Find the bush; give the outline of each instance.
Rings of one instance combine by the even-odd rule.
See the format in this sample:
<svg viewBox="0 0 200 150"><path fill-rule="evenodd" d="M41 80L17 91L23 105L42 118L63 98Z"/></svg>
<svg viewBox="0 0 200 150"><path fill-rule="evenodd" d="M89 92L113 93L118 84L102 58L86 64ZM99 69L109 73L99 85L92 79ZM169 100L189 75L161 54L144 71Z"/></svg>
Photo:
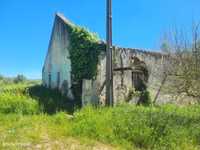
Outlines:
<svg viewBox="0 0 200 150"><path fill-rule="evenodd" d="M139 104L141 104L145 106L147 106L151 105L152 101L151 102L151 97L149 91L145 90L146 91L142 91L141 94L139 102Z"/></svg>
<svg viewBox="0 0 200 150"><path fill-rule="evenodd" d="M18 96L14 95L2 94L4 95L0 95L0 113L4 113L6 114L10 113L25 114L36 114L40 112L40 108L38 102L30 98L22 96Z"/></svg>

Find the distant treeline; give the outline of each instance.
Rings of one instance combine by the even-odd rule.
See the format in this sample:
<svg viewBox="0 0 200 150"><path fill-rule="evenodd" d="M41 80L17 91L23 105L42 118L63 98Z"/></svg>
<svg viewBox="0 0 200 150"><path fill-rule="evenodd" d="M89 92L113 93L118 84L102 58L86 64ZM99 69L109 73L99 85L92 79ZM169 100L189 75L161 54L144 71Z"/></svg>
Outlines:
<svg viewBox="0 0 200 150"><path fill-rule="evenodd" d="M18 84L16 83L22 83L28 81L28 80L24 75L20 74L15 77L6 77L2 75L0 75L0 83L7 84L14 83Z"/></svg>

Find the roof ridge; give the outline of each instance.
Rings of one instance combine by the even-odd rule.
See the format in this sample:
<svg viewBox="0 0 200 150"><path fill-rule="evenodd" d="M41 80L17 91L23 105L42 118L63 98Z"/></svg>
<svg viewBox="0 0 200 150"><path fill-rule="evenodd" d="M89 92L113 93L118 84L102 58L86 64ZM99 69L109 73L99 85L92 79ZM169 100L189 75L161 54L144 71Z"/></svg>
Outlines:
<svg viewBox="0 0 200 150"><path fill-rule="evenodd" d="M145 52L154 53L162 54L164 53L159 50L150 49L142 48L138 48L128 47L124 47L116 45L112 45L117 48L129 50L133 50L141 52Z"/></svg>
<svg viewBox="0 0 200 150"><path fill-rule="evenodd" d="M56 12L55 16L59 18L66 24L70 25L74 25L71 21L64 16L65 15L59 12Z"/></svg>

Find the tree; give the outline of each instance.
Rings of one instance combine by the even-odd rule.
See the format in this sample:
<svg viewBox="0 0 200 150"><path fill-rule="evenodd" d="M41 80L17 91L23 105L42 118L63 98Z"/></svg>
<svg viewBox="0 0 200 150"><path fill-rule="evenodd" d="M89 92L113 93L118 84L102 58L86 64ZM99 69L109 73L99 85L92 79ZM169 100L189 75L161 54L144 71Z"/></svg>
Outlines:
<svg viewBox="0 0 200 150"><path fill-rule="evenodd" d="M187 34L183 31L175 29L175 30L166 36L166 34L161 46L163 52L170 56L171 60L169 64L167 64L165 69L163 70L168 69L166 77L167 76L174 76L176 79L172 86L176 89L178 93L184 93L195 98L200 99L200 29L199 24L194 24L192 28L192 32L191 38L188 38Z"/></svg>
<svg viewBox="0 0 200 150"><path fill-rule="evenodd" d="M24 81L26 81L26 77L23 75L16 75L18 76L14 78L14 83L26 82Z"/></svg>
<svg viewBox="0 0 200 150"><path fill-rule="evenodd" d="M0 80L3 80L4 78L1 74L0 76Z"/></svg>

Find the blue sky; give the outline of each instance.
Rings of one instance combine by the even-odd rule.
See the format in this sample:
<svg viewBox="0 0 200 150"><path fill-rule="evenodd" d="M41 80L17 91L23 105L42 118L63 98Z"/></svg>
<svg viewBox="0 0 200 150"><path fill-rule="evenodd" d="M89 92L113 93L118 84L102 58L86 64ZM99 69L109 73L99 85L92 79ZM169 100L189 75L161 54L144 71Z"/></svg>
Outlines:
<svg viewBox="0 0 200 150"><path fill-rule="evenodd" d="M46 54L52 28L55 12L62 12L68 19L77 24L88 28L92 31L98 33L101 38L105 40L105 0L0 0L0 74L8 76L14 76L18 74L24 74L30 78L41 78L41 73L42 67ZM161 36L164 32L169 30L171 26L176 26L186 28L190 28L193 20L200 21L200 0L140 0L113 0L113 43L119 46L137 48L143 48L147 49L158 50Z"/></svg>

